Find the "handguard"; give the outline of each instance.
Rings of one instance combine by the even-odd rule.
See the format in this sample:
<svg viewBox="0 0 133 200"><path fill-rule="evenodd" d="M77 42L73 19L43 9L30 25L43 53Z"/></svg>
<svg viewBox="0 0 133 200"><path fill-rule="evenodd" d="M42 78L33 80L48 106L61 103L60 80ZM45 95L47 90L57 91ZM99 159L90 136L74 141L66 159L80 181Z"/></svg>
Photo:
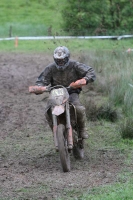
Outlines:
<svg viewBox="0 0 133 200"><path fill-rule="evenodd" d="M47 87L45 86L39 86L35 85L37 86L29 86L29 93L41 94L45 91L47 91Z"/></svg>
<svg viewBox="0 0 133 200"><path fill-rule="evenodd" d="M75 89L80 88L85 85L86 85L86 81L85 78L82 78L82 79L75 81L77 82L72 82L69 86Z"/></svg>

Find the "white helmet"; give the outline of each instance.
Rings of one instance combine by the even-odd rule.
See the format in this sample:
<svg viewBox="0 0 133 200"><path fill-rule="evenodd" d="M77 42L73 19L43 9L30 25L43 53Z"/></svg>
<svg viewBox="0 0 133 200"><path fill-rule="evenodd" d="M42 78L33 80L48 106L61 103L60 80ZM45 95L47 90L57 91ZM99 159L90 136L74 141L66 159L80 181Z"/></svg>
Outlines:
<svg viewBox="0 0 133 200"><path fill-rule="evenodd" d="M61 46L57 47L54 51L54 53L53 57L56 64L56 67L59 69L63 69L69 65L70 52L69 51L67 47L63 46Z"/></svg>

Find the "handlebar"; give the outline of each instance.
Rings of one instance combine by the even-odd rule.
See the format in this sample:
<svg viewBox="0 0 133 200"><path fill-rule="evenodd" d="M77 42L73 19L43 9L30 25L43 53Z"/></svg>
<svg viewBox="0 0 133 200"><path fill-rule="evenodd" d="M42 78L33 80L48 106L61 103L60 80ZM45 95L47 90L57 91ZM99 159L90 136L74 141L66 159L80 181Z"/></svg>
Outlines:
<svg viewBox="0 0 133 200"><path fill-rule="evenodd" d="M42 94L44 92L49 92L53 89L56 88L60 88L63 87L61 88L71 89L71 87L70 86L66 87L65 87L61 85L51 86L53 87L49 86L41 86L35 85L37 86L29 86L29 93Z"/></svg>
<svg viewBox="0 0 133 200"><path fill-rule="evenodd" d="M38 85L34 86L29 86L29 93L41 94L46 91L48 91L47 85L46 87L42 86L36 86Z"/></svg>
<svg viewBox="0 0 133 200"><path fill-rule="evenodd" d="M29 91L30 93L41 94L44 92L49 92L54 88L59 88L63 87L61 88L72 89L70 88L75 89L80 88L85 85L86 85L86 80L87 79L83 78L76 81L77 82L73 82L67 87L65 87L61 85L52 86L51 88L51 85L47 86L37 86L39 85L35 86L31 86L29 87Z"/></svg>

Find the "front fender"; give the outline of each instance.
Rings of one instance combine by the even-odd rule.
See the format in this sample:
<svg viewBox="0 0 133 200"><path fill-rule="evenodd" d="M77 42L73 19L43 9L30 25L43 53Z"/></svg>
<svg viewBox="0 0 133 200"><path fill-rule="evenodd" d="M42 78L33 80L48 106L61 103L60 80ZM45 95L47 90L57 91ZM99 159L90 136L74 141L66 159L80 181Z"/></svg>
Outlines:
<svg viewBox="0 0 133 200"><path fill-rule="evenodd" d="M57 116L62 115L60 114L64 113L65 109L64 105L56 105L52 110L52 114L53 114Z"/></svg>

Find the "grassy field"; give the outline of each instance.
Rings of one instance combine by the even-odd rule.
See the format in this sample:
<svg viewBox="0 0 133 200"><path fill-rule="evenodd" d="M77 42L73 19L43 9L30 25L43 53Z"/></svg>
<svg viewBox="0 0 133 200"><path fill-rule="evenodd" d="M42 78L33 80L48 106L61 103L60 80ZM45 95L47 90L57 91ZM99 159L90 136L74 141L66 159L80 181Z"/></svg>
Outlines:
<svg viewBox="0 0 133 200"><path fill-rule="evenodd" d="M107 186L106 188L106 186L101 189L102 188L97 188L91 191L92 192L89 192L93 194L86 194L82 196L84 197L81 197L81 200L90 200L88 199L95 200L122 200L120 199L127 200L132 200L133 198L132 199L133 191L133 187L132 182L132 181L125 184L117 184L112 187L113 186Z"/></svg>
<svg viewBox="0 0 133 200"><path fill-rule="evenodd" d="M61 14L61 10L62 10L66 0L62 1L56 0L37 0L39 1L31 0L17 0L19 1L11 0L12 1L5 0L1 0L0 3L0 37L18 36L37 36L53 34L51 35L57 35L58 33L62 35L61 26L63 20Z"/></svg>
<svg viewBox="0 0 133 200"><path fill-rule="evenodd" d="M1 41L0 42L0 51L9 51L14 52L12 51L19 52L25 51L28 52L48 52L51 54L52 54L54 49L58 46L62 45L66 46L70 49L71 53L76 52L80 52L82 55L82 52L89 51L104 51L102 52L111 51L109 52L117 51L121 51L124 53L128 50L126 49L132 48L133 44L133 39L128 39L130 40L125 39L117 41L118 40L109 40L91 39L56 39L52 40L18 40L18 45L16 49L15 44L15 40L5 41L7 40Z"/></svg>

